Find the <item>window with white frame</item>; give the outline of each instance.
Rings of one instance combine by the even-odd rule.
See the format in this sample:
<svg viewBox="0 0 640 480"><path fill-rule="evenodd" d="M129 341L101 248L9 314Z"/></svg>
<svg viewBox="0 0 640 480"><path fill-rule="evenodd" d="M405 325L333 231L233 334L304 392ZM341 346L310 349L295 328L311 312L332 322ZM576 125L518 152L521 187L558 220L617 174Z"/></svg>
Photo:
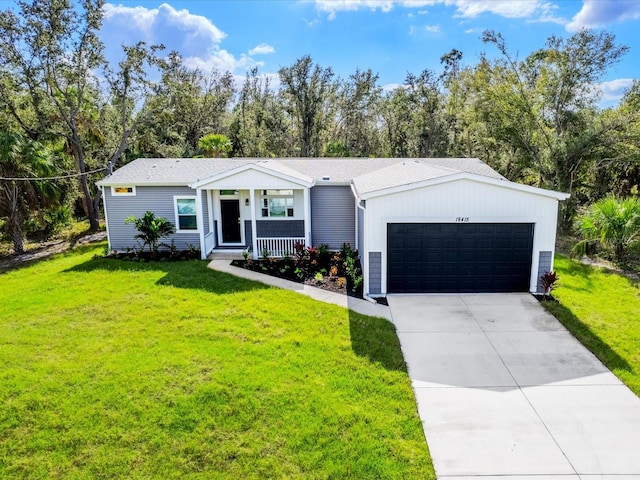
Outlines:
<svg viewBox="0 0 640 480"><path fill-rule="evenodd" d="M136 195L136 191L135 186L111 186L111 192L112 196L134 196Z"/></svg>
<svg viewBox="0 0 640 480"><path fill-rule="evenodd" d="M293 190L288 189L280 190L270 189L268 190L262 190L262 196L261 211L262 217L279 218L294 217L294 203Z"/></svg>
<svg viewBox="0 0 640 480"><path fill-rule="evenodd" d="M176 221L177 231L198 231L197 220L196 197L188 196L182 197L174 197Z"/></svg>

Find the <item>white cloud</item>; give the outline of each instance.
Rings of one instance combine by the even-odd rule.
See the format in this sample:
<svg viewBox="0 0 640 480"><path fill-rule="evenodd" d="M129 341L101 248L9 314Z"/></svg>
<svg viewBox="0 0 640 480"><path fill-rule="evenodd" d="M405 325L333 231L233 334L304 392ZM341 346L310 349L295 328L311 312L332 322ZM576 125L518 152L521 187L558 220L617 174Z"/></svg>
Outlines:
<svg viewBox="0 0 640 480"><path fill-rule="evenodd" d="M250 55L270 53L276 50L266 44L261 44L250 51L248 55L243 54L238 58L220 46L227 35L206 17L194 14L185 9L177 10L165 2L156 8L147 8L143 6L130 7L107 3L104 7L104 21L100 33L102 39L106 46L106 55L109 60L116 61L123 57L119 47L124 44L131 44L141 40L151 44L164 44L167 52L175 50L182 55L185 65L207 71L212 70L237 72L263 64L254 60Z"/></svg>
<svg viewBox="0 0 640 480"><path fill-rule="evenodd" d="M362 8L387 12L391 11L394 7L415 8L421 8L440 4L449 7L456 7L456 16L461 17L472 18L484 13L490 13L509 18L535 18L539 21L559 21L549 13L556 7L548 1L542 0L314 0L318 8L322 11L329 12L329 18L335 18L336 12L343 11L355 11ZM427 10L420 10L418 14L426 14Z"/></svg>
<svg viewBox="0 0 640 480"><path fill-rule="evenodd" d="M640 18L640 3L636 0L617 0L613 1L595 0L583 0L583 5L581 9L566 26L567 30L572 31L576 31L582 28L594 28L603 27L610 24Z"/></svg>
<svg viewBox="0 0 640 480"><path fill-rule="evenodd" d="M622 78L604 82L597 84L597 87L602 93L601 101L608 102L618 102L623 96L626 90L632 86L634 79L628 78Z"/></svg>
<svg viewBox="0 0 640 480"><path fill-rule="evenodd" d="M439 24L434 24L436 25L427 25L424 27L427 32L434 33L440 33L441 29Z"/></svg>
<svg viewBox="0 0 640 480"><path fill-rule="evenodd" d="M275 51L274 47L270 45L265 43L261 43L252 49L247 53L250 55L263 55L275 53Z"/></svg>

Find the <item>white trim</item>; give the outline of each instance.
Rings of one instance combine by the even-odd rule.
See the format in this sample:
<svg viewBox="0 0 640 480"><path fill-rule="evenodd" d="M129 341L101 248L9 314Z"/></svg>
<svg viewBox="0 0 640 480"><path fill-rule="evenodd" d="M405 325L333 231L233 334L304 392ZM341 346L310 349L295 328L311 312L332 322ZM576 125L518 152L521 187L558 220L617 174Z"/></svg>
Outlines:
<svg viewBox="0 0 640 480"><path fill-rule="evenodd" d="M221 196L218 189L217 196L217 204L219 208L220 216L220 220L218 223L218 229L219 246L244 246L245 243L244 220L242 209L242 203L240 194ZM221 201L232 201L236 200L238 203L240 233L240 242L224 242L224 238L222 220L222 210Z"/></svg>
<svg viewBox="0 0 640 480"><path fill-rule="evenodd" d="M106 195L105 190L103 186L98 187L101 189L102 193L104 212L105 218L105 222L108 244L108 248L111 253L112 248L111 247L111 240L109 232L108 210L107 206Z"/></svg>
<svg viewBox="0 0 640 480"><path fill-rule="evenodd" d="M303 200L304 216L303 223L304 221L305 244L308 246L312 245L311 230L312 232L311 219L310 192L309 187L303 190Z"/></svg>
<svg viewBox="0 0 640 480"><path fill-rule="evenodd" d="M257 237L257 223L256 219L255 196L255 191L254 187L249 189L251 216L252 240L252 250L254 259L258 259L259 252L257 250L257 244L258 246Z"/></svg>
<svg viewBox="0 0 640 480"><path fill-rule="evenodd" d="M507 180L496 179L480 175L463 172L436 178L382 189L369 192L359 193L360 198L364 200L411 190L418 189L441 184L465 179L495 186L524 192L542 196L554 198L558 200L565 200L570 197L570 194L558 192L521 184ZM357 191L357 186L354 181L354 185Z"/></svg>
<svg viewBox="0 0 640 480"><path fill-rule="evenodd" d="M204 213L202 207L202 189L196 189L196 226L199 233L200 242L201 258L203 260L205 260L208 254L205 247L204 217Z"/></svg>
<svg viewBox="0 0 640 480"><path fill-rule="evenodd" d="M210 190L206 190L207 194L207 200L209 227L209 232L207 233L214 233L214 237L215 235L214 223L213 210L212 191ZM216 247L215 242L214 240L214 248Z"/></svg>
<svg viewBox="0 0 640 480"><path fill-rule="evenodd" d="M176 231L176 233L196 233L200 234L202 229L202 222L200 218L200 210L199 206L198 197L197 195L173 195L174 216ZM196 229L186 229L182 230L178 227L180 226L179 219L177 203L177 199L190 199L195 200L196 215Z"/></svg>
<svg viewBox="0 0 640 480"><path fill-rule="evenodd" d="M115 197L116 196L136 196L136 186L134 185L113 185L109 188L111 188L111 195ZM131 188L133 190L130 192L117 192L114 190L118 188L127 188L127 189Z"/></svg>

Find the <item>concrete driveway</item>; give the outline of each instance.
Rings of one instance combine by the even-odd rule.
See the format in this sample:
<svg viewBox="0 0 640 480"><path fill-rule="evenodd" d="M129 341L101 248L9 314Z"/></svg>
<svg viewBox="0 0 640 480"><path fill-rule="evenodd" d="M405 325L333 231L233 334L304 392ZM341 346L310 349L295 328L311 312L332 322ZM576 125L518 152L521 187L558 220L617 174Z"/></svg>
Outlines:
<svg viewBox="0 0 640 480"><path fill-rule="evenodd" d="M528 294L479 294L472 295L389 295L388 299L417 400L419 412L438 478L454 480L483 476L483 480L513 476L520 480L547 480L553 478L595 480L640 480L640 400L609 371Z"/></svg>

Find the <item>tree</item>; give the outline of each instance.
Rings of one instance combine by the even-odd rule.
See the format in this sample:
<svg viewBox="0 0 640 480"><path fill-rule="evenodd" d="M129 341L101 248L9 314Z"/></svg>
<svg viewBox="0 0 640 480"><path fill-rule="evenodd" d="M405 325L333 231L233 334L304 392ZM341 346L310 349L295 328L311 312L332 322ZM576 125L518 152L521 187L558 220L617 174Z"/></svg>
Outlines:
<svg viewBox="0 0 640 480"><path fill-rule="evenodd" d="M48 150L38 142L23 138L21 135L3 130L0 134L0 216L6 217L5 229L7 234L13 242L13 249L15 253L22 253L24 249L24 225L28 218L35 212L55 204L58 199L57 189L53 183L36 179L42 177L46 177L55 174L55 168Z"/></svg>
<svg viewBox="0 0 640 480"><path fill-rule="evenodd" d="M271 87L269 77L260 76L257 68L253 68L247 75L242 88L239 93L239 99L233 111L233 118L229 129L231 141L233 145L233 155L244 157L266 157L295 156L293 136L281 101L282 97L277 96Z"/></svg>
<svg viewBox="0 0 640 480"><path fill-rule="evenodd" d="M143 242L141 250L144 250L145 246L149 246L150 253L154 256L158 253L159 243L160 239L175 233L175 226L167 219L163 217L156 217L153 212L147 211L142 217L138 218L132 216L125 218L125 224L133 223L138 231L134 238L139 238Z"/></svg>
<svg viewBox="0 0 640 480"><path fill-rule="evenodd" d="M501 55L500 59L492 63L485 60L479 65L486 81L477 103L493 137L506 147L505 154L515 160L517 174L527 177L529 183L572 193L582 187L605 136L613 129L625 128L622 124L592 121L596 118L598 93L593 87L616 62L627 52L628 47L616 45L614 35L603 31L581 30L565 40L554 36L548 39L545 48L534 52L521 62L512 57L502 36L492 31L483 32L483 41L496 47ZM566 228L575 211L578 196L573 194L571 200L562 203L562 223ZM597 120L607 120L602 116Z"/></svg>
<svg viewBox="0 0 640 480"><path fill-rule="evenodd" d="M364 71L358 70L341 83L336 99L337 117L334 132L329 136L334 140L325 145L325 156L329 156L326 150L341 144L344 148L338 149L339 154L334 156L348 156L363 157L374 156L380 152L380 144L378 130L379 113L382 89L378 84L378 75L369 70Z"/></svg>
<svg viewBox="0 0 640 480"><path fill-rule="evenodd" d="M229 72L221 73L217 71L205 72L185 66L183 59L177 52L171 52L159 65L162 75L160 80L146 97L142 110L143 118L136 129L137 135L135 155L149 157L192 157L198 153L198 139L210 132L227 133L229 125L229 111L235 94L234 79Z"/></svg>
<svg viewBox="0 0 640 480"><path fill-rule="evenodd" d="M590 243L598 242L605 247L613 250L615 260L619 262L623 259L629 246L640 239L640 200L633 198L620 199L613 197L606 197L589 206L585 212L576 219L576 229L583 239L575 246L575 251L584 253L586 246Z"/></svg>
<svg viewBox="0 0 640 480"><path fill-rule="evenodd" d="M334 74L331 68L323 68L318 65L314 65L310 56L304 56L296 61L291 67L287 67L279 69L279 75L282 85L282 94L286 111L291 117L296 130L299 144L298 155L302 157L318 157L322 152L322 130L327 127L328 110L331 105L331 100L336 91L337 85L333 80Z"/></svg>
<svg viewBox="0 0 640 480"><path fill-rule="evenodd" d="M226 156L232 149L232 145L228 137L222 134L215 134L211 133L199 138L198 145L204 152L206 157L211 158L218 158Z"/></svg>
<svg viewBox="0 0 640 480"><path fill-rule="evenodd" d="M135 126L134 111L137 103L147 90L146 66L156 62L155 52L159 47L147 45L141 42L133 46L124 47L124 59L115 71L109 68L103 56L103 45L97 35L102 23L104 0L84 0L78 3L65 0L33 0L19 3L19 16L9 9L0 13L0 97L3 107L31 139L62 139L75 167L84 210L93 230L99 227L101 191L95 188L93 180L98 172L110 173L123 155ZM109 132L118 137L107 143L106 124L100 121L115 108L117 120ZM105 83L99 84L99 73L104 73ZM106 91L110 98L103 98Z"/></svg>

